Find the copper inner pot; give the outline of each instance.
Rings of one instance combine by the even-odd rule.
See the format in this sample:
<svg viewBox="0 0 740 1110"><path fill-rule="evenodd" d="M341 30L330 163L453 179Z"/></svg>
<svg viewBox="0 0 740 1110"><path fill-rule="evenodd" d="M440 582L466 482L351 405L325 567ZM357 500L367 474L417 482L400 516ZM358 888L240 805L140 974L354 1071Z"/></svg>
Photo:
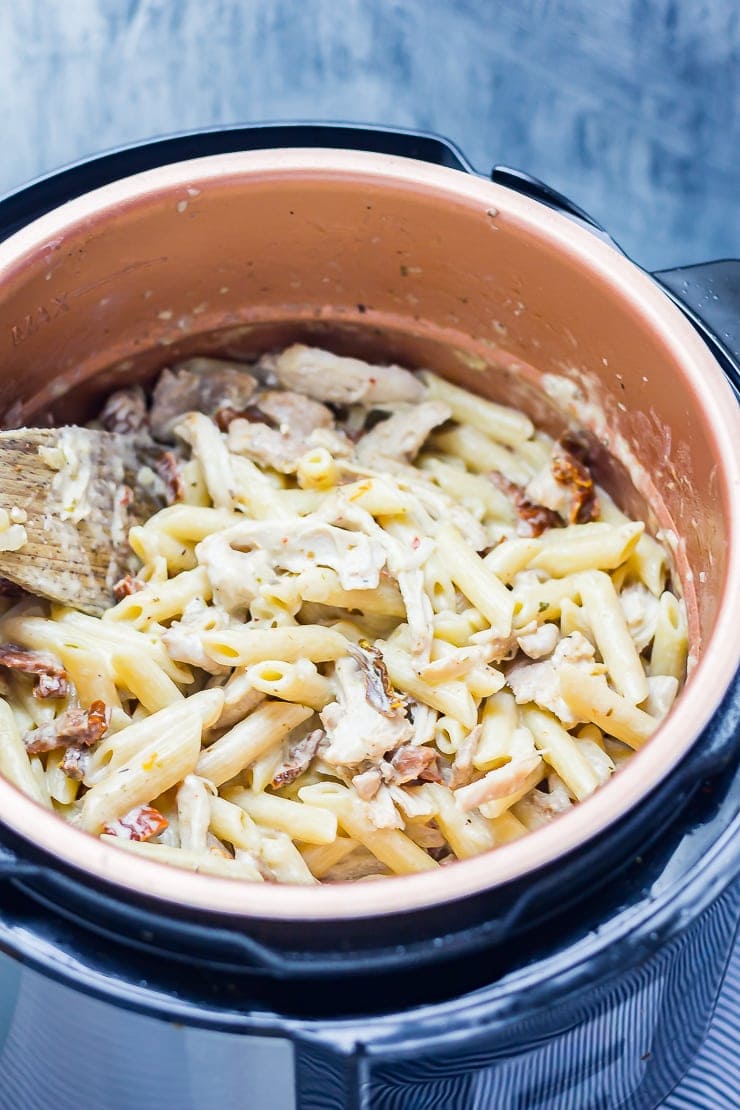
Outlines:
<svg viewBox="0 0 740 1110"><path fill-rule="evenodd" d="M551 433L570 423L588 429L598 450L598 476L627 512L647 519L651 532L662 528L689 612L692 674L677 708L645 749L610 784L547 830L435 875L395 879L345 888L249 888L135 859L73 829L0 782L0 820L52 851L118 883L153 891L168 900L263 916L353 916L446 900L525 872L607 826L648 791L689 748L717 705L737 666L740 613L740 415L722 372L688 323L646 275L593 235L528 199L470 175L404 159L361 153L293 150L221 155L153 170L88 194L29 225L0 246L0 410L6 426L86 421L107 393L122 384L148 380L178 357L210 352L248 358L297 339L378 360L391 359L411 367L428 366L482 395L522 408Z"/></svg>

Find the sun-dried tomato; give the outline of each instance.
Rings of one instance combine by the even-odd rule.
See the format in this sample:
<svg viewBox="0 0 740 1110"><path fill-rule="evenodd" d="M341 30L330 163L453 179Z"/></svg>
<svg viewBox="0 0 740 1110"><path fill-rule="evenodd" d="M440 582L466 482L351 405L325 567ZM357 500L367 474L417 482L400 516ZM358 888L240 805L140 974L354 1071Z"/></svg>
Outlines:
<svg viewBox="0 0 740 1110"><path fill-rule="evenodd" d="M185 494L185 486L182 478L177 460L173 452L165 451L158 458L155 465L157 473L164 484L169 505L184 500Z"/></svg>
<svg viewBox="0 0 740 1110"><path fill-rule="evenodd" d="M149 805L139 805L117 820L104 825L104 832L122 839L134 841L143 841L148 840L157 835L168 827L168 821L161 812Z"/></svg>
<svg viewBox="0 0 740 1110"><path fill-rule="evenodd" d="M33 651L12 643L0 644L0 666L23 673L38 676L33 693L39 699L63 697L69 693L69 684L65 670L51 653Z"/></svg>
<svg viewBox="0 0 740 1110"><path fill-rule="evenodd" d="M572 495L569 519L570 524L582 524L596 519L599 514L599 507L592 476L590 471L583 461L564 446L561 439L554 449L551 464L551 471L556 482L570 490Z"/></svg>
<svg viewBox="0 0 740 1110"><path fill-rule="evenodd" d="M511 481L498 471L494 471L487 474L489 479L498 489L512 500L518 516L528 525L530 535L536 537L540 535L547 529L564 526L564 522L561 516L555 511L543 505L533 502L527 495L523 487Z"/></svg>
<svg viewBox="0 0 740 1110"><path fill-rule="evenodd" d="M142 580L127 573L124 577L114 584L113 589L113 593L116 601L120 601L144 588L145 583Z"/></svg>

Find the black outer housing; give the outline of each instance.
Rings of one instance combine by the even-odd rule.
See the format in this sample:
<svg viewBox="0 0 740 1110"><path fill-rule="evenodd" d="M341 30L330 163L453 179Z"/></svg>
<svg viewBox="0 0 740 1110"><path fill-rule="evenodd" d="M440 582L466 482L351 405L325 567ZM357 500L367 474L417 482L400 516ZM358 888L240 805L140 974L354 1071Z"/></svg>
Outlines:
<svg viewBox="0 0 740 1110"><path fill-rule="evenodd" d="M123 1005L195 1024L304 1038L320 1035L315 1019L332 1018L331 1027L339 1035L341 1015L377 1013L376 1027L397 1028L393 1009L460 998L468 991L485 992L489 1017L545 1006L565 984L593 980L650 953L738 878L738 760L740 756L740 670L713 717L686 757L640 805L569 855L505 886L427 909L347 922L282 922L221 917L216 927L206 912L176 907L108 885L48 856L0 825L0 948L77 988ZM272 147L339 147L393 153L474 173L458 149L437 136L368 128L290 124L204 131L122 149L51 175L0 201L0 239L68 200L103 184L159 165L221 152ZM726 260L654 275L703 336L740 396L740 359L737 330L740 317L740 262ZM526 174L497 165L491 178L564 213L608 240L606 232L568 200ZM550 970L521 997L510 989L523 969L541 965ZM618 918L619 945L609 933ZM419 973L434 962L434 974Z"/></svg>

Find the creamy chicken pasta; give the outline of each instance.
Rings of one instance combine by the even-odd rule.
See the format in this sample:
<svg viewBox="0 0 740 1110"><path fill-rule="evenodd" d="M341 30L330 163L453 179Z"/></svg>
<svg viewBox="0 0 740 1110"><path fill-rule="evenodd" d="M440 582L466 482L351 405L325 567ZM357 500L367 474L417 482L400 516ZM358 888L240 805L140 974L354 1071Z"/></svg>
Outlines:
<svg viewBox="0 0 740 1110"><path fill-rule="evenodd" d="M116 584L116 601L100 619L24 596L5 598L0 623L0 770L32 797L89 833L155 860L249 881L332 882L425 871L493 849L542 827L599 789L650 736L669 709L684 677L687 641L684 605L670 588L664 548L593 484L585 443L574 433L553 442L521 412L483 400L427 372L380 366L296 344L249 365L197 357L162 372L149 399L138 386L111 395L97 425L160 449L157 468L171 503L129 534L137 569Z"/></svg>

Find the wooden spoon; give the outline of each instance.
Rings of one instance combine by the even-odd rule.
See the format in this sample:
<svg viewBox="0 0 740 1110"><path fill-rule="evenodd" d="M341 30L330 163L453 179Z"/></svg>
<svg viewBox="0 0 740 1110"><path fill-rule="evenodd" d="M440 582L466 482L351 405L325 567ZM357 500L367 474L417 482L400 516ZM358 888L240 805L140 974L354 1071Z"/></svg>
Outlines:
<svg viewBox="0 0 740 1110"><path fill-rule="evenodd" d="M135 442L120 434L77 427L22 429L0 432L0 505L12 519L28 515L23 525L27 538L17 550L1 550L12 533L0 531L0 575L33 594L98 615L114 602L113 585L133 569L133 557L127 538L130 526L142 522L166 504L163 484L151 468L161 448ZM17 542L18 528L14 529L11 542Z"/></svg>

